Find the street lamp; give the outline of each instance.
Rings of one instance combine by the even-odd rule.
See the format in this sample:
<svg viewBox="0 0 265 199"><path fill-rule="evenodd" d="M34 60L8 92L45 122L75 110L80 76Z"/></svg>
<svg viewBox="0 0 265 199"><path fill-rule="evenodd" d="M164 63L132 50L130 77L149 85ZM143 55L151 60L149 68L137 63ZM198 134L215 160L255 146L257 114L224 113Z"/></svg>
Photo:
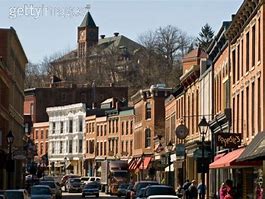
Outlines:
<svg viewBox="0 0 265 199"><path fill-rule="evenodd" d="M205 150L205 136L207 132L209 124L208 126L208 124L205 118L206 117L203 117L198 125L200 135L202 136L202 148L201 146L202 154L202 162L201 167L202 173L201 171L202 187L203 191L202 192L202 199L205 199L205 165L206 167L204 154Z"/></svg>
<svg viewBox="0 0 265 199"><path fill-rule="evenodd" d="M170 140L168 144L167 143L168 158L168 165L169 169L168 174L168 184L170 187L171 183L171 167L170 169L171 165L171 153L173 146L172 142Z"/></svg>
<svg viewBox="0 0 265 199"><path fill-rule="evenodd" d="M14 141L14 136L12 132L13 131L9 131L9 132L6 137L8 145L8 156L7 165L6 169L8 173L8 182L7 184L9 189L11 188L12 184L11 182L12 178L11 173L12 173L14 169L13 166L14 168L12 157L12 145Z"/></svg>

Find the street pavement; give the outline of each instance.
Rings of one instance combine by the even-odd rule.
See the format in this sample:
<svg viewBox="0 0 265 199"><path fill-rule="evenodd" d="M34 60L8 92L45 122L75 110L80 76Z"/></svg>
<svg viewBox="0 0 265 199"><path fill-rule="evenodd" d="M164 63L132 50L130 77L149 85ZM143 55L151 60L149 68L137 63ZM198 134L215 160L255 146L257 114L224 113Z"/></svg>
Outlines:
<svg viewBox="0 0 265 199"><path fill-rule="evenodd" d="M69 193L63 192L63 199L82 199L81 193ZM111 196L104 193L101 193L100 191L100 196L99 198L103 199L114 198L119 199L119 197L115 196ZM94 196L88 196L90 197L85 197L89 199L93 198L97 198Z"/></svg>

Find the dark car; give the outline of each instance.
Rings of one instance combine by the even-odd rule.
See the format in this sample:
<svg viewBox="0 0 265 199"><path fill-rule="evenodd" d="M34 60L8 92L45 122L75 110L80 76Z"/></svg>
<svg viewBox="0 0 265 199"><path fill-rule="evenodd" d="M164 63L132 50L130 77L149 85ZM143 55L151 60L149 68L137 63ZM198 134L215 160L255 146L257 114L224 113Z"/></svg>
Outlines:
<svg viewBox="0 0 265 199"><path fill-rule="evenodd" d="M66 191L70 192L68 193L73 192L81 192L82 190L81 179L79 178L69 178L66 183Z"/></svg>
<svg viewBox="0 0 265 199"><path fill-rule="evenodd" d="M131 197L132 187L133 189L134 184L129 184L129 185L126 190L125 197L125 199L130 199Z"/></svg>
<svg viewBox="0 0 265 199"><path fill-rule="evenodd" d="M61 199L62 197L62 193L61 188L58 183L57 183L54 181L41 181L40 180L39 185L46 185L50 187L53 193L54 195L55 193L56 199Z"/></svg>
<svg viewBox="0 0 265 199"><path fill-rule="evenodd" d="M145 197L146 186L145 188L141 188L140 191L138 191L136 195L136 199L144 199Z"/></svg>
<svg viewBox="0 0 265 199"><path fill-rule="evenodd" d="M128 183L124 183L120 184L117 191L117 195L118 197L125 196L126 195L126 191L129 185Z"/></svg>
<svg viewBox="0 0 265 199"><path fill-rule="evenodd" d="M146 198L153 195L171 195L176 196L176 193L174 189L172 188L174 187L163 185L149 185L151 186L147 186L145 191L144 196Z"/></svg>
<svg viewBox="0 0 265 199"><path fill-rule="evenodd" d="M90 196L91 195L96 195L94 196L99 197L99 192L100 184L96 182L91 182L87 184L86 184L83 189L82 192L82 197Z"/></svg>
<svg viewBox="0 0 265 199"><path fill-rule="evenodd" d="M129 198L134 199L136 198L136 196L141 189L147 187L149 185L158 185L159 183L155 181L139 181L135 183L132 189L131 193L131 197Z"/></svg>

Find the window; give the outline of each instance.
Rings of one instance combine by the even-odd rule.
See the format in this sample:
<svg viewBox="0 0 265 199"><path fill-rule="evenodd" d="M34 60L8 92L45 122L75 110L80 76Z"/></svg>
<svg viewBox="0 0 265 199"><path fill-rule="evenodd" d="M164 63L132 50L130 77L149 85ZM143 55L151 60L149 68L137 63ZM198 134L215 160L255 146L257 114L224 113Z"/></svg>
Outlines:
<svg viewBox="0 0 265 199"><path fill-rule="evenodd" d="M92 123L88 123L88 132L91 133L91 129Z"/></svg>
<svg viewBox="0 0 265 199"><path fill-rule="evenodd" d="M252 95L252 100L251 104L252 114L251 118L252 120L251 119L252 131L252 137L255 133L255 100L254 102L255 98L255 84L253 81L252 86L252 92L251 97Z"/></svg>
<svg viewBox="0 0 265 199"><path fill-rule="evenodd" d="M129 131L129 124L127 120L126 122L126 135L128 135Z"/></svg>
<svg viewBox="0 0 265 199"><path fill-rule="evenodd" d="M60 155L62 153L63 147L63 141L60 141Z"/></svg>
<svg viewBox="0 0 265 199"><path fill-rule="evenodd" d="M99 154L99 142L97 142L96 147L96 156L100 155Z"/></svg>
<svg viewBox="0 0 265 199"><path fill-rule="evenodd" d="M122 122L121 125L121 130L123 136L124 134L124 122Z"/></svg>
<svg viewBox="0 0 265 199"><path fill-rule="evenodd" d="M79 132L82 132L83 130L83 121L80 117L79 122Z"/></svg>
<svg viewBox="0 0 265 199"><path fill-rule="evenodd" d="M255 24L252 28L252 66L255 66L255 46L256 38L255 33L256 35L256 27Z"/></svg>
<svg viewBox="0 0 265 199"><path fill-rule="evenodd" d="M104 136L106 136L107 129L107 125L105 123L104 128Z"/></svg>
<svg viewBox="0 0 265 199"><path fill-rule="evenodd" d="M94 132L95 126L94 128L94 123L91 123L92 128L92 132Z"/></svg>
<svg viewBox="0 0 265 199"><path fill-rule="evenodd" d="M124 151L124 141L122 141L121 145L122 145L121 149L122 148L121 152L123 153Z"/></svg>
<svg viewBox="0 0 265 199"><path fill-rule="evenodd" d="M32 102L30 105L30 115L34 115L34 104Z"/></svg>
<svg viewBox="0 0 265 199"><path fill-rule="evenodd" d="M250 56L249 51L250 46L249 37L249 31L246 35L246 72L250 71L249 70L249 54Z"/></svg>
<svg viewBox="0 0 265 199"><path fill-rule="evenodd" d="M116 121L116 131L115 132L117 133L119 128L118 127L118 119L114 120Z"/></svg>
<svg viewBox="0 0 265 199"><path fill-rule="evenodd" d="M240 45L238 45L237 48L237 82L240 78Z"/></svg>
<svg viewBox="0 0 265 199"><path fill-rule="evenodd" d="M244 93L242 89L241 96L241 132L243 136L244 130Z"/></svg>
<svg viewBox="0 0 265 199"><path fill-rule="evenodd" d="M43 152L43 148L44 146L42 142L40 145L40 155L42 155L44 151Z"/></svg>
<svg viewBox="0 0 265 199"><path fill-rule="evenodd" d="M56 153L55 152L55 149L54 142L52 142L52 154Z"/></svg>
<svg viewBox="0 0 265 199"><path fill-rule="evenodd" d="M130 140L130 155L132 155L133 147L133 140Z"/></svg>
<svg viewBox="0 0 265 199"><path fill-rule="evenodd" d="M258 112L257 110L258 116L258 120L257 118L258 126L258 132L262 131L261 130L261 89L260 91L261 87L260 82L260 78L258 78L258 92L257 90L258 94L257 92L258 96L257 95L258 99Z"/></svg>
<svg viewBox="0 0 265 199"><path fill-rule="evenodd" d="M45 145L45 153L47 153L48 149L48 142L46 142Z"/></svg>
<svg viewBox="0 0 265 199"><path fill-rule="evenodd" d="M133 132L133 121L130 121L130 134L134 133Z"/></svg>
<svg viewBox="0 0 265 199"><path fill-rule="evenodd" d="M128 141L126 141L125 151L127 155L128 153Z"/></svg>
<svg viewBox="0 0 265 199"><path fill-rule="evenodd" d="M44 137L43 133L44 134L43 130L41 130L41 131L41 139L45 138Z"/></svg>
<svg viewBox="0 0 265 199"><path fill-rule="evenodd" d="M79 153L82 153L83 151L83 140L81 139L79 139Z"/></svg>
<svg viewBox="0 0 265 199"><path fill-rule="evenodd" d="M99 136L99 132L100 128L99 130L99 125L97 125L97 136Z"/></svg>
<svg viewBox="0 0 265 199"><path fill-rule="evenodd" d="M72 144L72 140L69 140L69 148L68 152L71 153L72 153L72 146L73 148Z"/></svg>
<svg viewBox="0 0 265 199"><path fill-rule="evenodd" d="M89 140L89 153L92 154L94 153L94 140Z"/></svg>
<svg viewBox="0 0 265 199"><path fill-rule="evenodd" d="M104 155L106 155L107 143L105 140L104 145Z"/></svg>
<svg viewBox="0 0 265 199"><path fill-rule="evenodd" d="M116 153L118 153L118 138L116 138Z"/></svg>
<svg viewBox="0 0 265 199"><path fill-rule="evenodd" d="M63 124L65 123L61 122L60 123L60 132L62 135L63 131Z"/></svg>
<svg viewBox="0 0 265 199"><path fill-rule="evenodd" d="M261 28L260 17L258 20L258 61L260 61L261 51L261 36L260 38L261 34Z"/></svg>
<svg viewBox="0 0 265 199"><path fill-rule="evenodd" d="M46 138L48 138L48 129L46 129Z"/></svg>
<svg viewBox="0 0 265 199"><path fill-rule="evenodd" d="M38 130L35 130L36 137L35 135L36 139L38 139Z"/></svg>
<svg viewBox="0 0 265 199"><path fill-rule="evenodd" d="M249 96L250 98L249 93L249 87L247 87L246 90L246 117L247 115L246 120L246 126L247 138L249 138L249 134L250 136L249 131Z"/></svg>
<svg viewBox="0 0 265 199"><path fill-rule="evenodd" d="M232 71L233 81L233 85L235 82L235 60L236 62L235 54L235 50L233 50L232 53Z"/></svg>
<svg viewBox="0 0 265 199"><path fill-rule="evenodd" d="M145 129L145 148L150 147L151 147L151 132L150 128L146 128L148 129Z"/></svg>
<svg viewBox="0 0 265 199"><path fill-rule="evenodd" d="M73 131L73 120L71 118L69 121L69 133L72 133Z"/></svg>
<svg viewBox="0 0 265 199"><path fill-rule="evenodd" d="M146 119L151 119L151 104L152 103L148 102L146 104Z"/></svg>
<svg viewBox="0 0 265 199"><path fill-rule="evenodd" d="M89 142L90 141L86 140L86 153L90 152L89 151Z"/></svg>
<svg viewBox="0 0 265 199"><path fill-rule="evenodd" d="M115 131L115 120L112 120L112 133L116 132Z"/></svg>

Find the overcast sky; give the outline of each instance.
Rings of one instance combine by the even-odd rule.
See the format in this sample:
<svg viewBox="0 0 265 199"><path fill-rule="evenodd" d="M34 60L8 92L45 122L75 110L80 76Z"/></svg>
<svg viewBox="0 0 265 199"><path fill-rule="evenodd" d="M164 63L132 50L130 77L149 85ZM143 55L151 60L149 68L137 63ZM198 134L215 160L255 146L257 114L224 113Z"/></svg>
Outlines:
<svg viewBox="0 0 265 199"><path fill-rule="evenodd" d="M48 0L44 1L36 0L29 1L19 0L0 0L0 15L1 23L0 27L4 28L12 26L16 30L28 58L32 62L36 63L42 60L44 56L49 56L55 53L66 51L76 48L77 44L77 26L79 26L87 10L89 10L97 26L99 26L99 34L104 34L111 37L115 31L136 41L139 35L149 30L154 30L160 26L173 25L184 31L189 35L196 37L200 31L201 27L207 23L211 25L216 33L221 26L222 21L230 20L232 14L236 13L243 0L140 0L93 0L95 1L76 0L72 1L68 0Z"/></svg>

